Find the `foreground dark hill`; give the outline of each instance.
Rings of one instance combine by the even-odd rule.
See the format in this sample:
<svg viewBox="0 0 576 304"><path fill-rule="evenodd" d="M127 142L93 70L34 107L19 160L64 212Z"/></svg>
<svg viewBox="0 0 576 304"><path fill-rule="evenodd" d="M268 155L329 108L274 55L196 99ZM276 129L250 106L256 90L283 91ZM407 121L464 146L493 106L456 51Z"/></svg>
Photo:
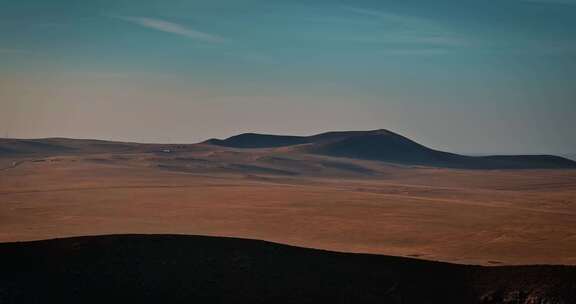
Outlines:
<svg viewBox="0 0 576 304"><path fill-rule="evenodd" d="M576 162L562 157L550 155L521 155L477 157L460 155L436 150L424 146L396 133L386 130L375 130L371 131L355 131L329 132L311 136L292 136L270 135L248 133L234 136L224 140L211 139L205 143L214 145L237 148L271 148L285 146L298 146L294 149L302 152L337 157L343 157L356 159L381 161L400 164L469 169L525 169L576 168Z"/></svg>
<svg viewBox="0 0 576 304"><path fill-rule="evenodd" d="M404 303L510 303L521 304L544 303L555 304L572 303L576 297L576 267L549 266L495 267L466 266L386 256L340 253L301 248L253 240L213 237L162 235L118 235L70 238L44 241L0 244L0 303Z"/></svg>

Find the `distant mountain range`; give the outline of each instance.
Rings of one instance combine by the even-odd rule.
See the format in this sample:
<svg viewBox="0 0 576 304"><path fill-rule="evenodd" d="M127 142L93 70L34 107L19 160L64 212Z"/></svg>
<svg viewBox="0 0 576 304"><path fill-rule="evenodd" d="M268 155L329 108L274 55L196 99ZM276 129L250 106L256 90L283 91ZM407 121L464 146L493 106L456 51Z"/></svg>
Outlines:
<svg viewBox="0 0 576 304"><path fill-rule="evenodd" d="M373 161L398 165L466 169L559 169L576 168L576 161L559 156L549 155L514 155L468 156L431 149L394 132L381 130L328 132L310 136L294 136L245 133L225 139L211 139L201 143L177 145L173 144L148 144L59 138L37 139L0 139L0 157L9 158L61 155L82 155L104 153L154 153L158 152L181 153L193 153L199 151L227 151L231 153L220 153L219 161L231 162L224 155L256 153L259 159L263 159L264 154L269 156L268 162L280 160L279 155L290 155L290 159L283 158L285 162L290 161L294 162L307 156L328 157L330 162L322 161L324 167L333 165L349 169L358 164L349 162L354 160ZM236 162L231 165L227 163L226 168L245 169L280 173L276 168ZM371 169L358 167L359 171Z"/></svg>
<svg viewBox="0 0 576 304"><path fill-rule="evenodd" d="M381 129L382 130L329 132L311 136L292 136L259 134L249 133L237 135L223 140L211 139L204 143L233 148L263 148L294 147L295 150L307 153L367 160L372 160L409 165L472 169L517 169L540 168L576 168L576 162L559 156L549 155L506 155L484 156L467 156L435 150L424 146L396 133Z"/></svg>

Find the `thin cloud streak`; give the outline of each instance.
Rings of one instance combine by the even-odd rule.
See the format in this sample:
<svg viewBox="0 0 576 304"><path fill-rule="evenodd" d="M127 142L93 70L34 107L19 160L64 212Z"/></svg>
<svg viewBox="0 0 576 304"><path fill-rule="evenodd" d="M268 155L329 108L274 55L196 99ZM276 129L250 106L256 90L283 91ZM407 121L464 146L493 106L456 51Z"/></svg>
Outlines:
<svg viewBox="0 0 576 304"><path fill-rule="evenodd" d="M423 26L434 27L438 27L431 22L427 20L415 17L399 15L382 11L355 7L349 7L347 6L343 8L354 13L363 15L368 16L380 18L387 21L401 25L409 27L419 27Z"/></svg>
<svg viewBox="0 0 576 304"><path fill-rule="evenodd" d="M384 50L380 52L380 55L389 56L412 56L417 55L415 56L426 55L445 55L450 53L448 50L444 49L435 48L431 48L429 49L396 49Z"/></svg>
<svg viewBox="0 0 576 304"><path fill-rule="evenodd" d="M576 5L576 0L521 0L524 2L534 3L543 4L551 4L570 5Z"/></svg>
<svg viewBox="0 0 576 304"><path fill-rule="evenodd" d="M12 49L0 48L0 53L5 54L34 54L36 53L27 50L17 49Z"/></svg>
<svg viewBox="0 0 576 304"><path fill-rule="evenodd" d="M470 44L470 42L452 33L445 28L430 20L416 17L399 15L383 11L363 8L345 6L344 9L355 14L371 17L378 19L387 24L392 26L389 34L379 36L371 39L374 42L394 43L403 44L417 44L453 47L458 46L465 46Z"/></svg>
<svg viewBox="0 0 576 304"><path fill-rule="evenodd" d="M217 35L204 32L193 29L176 23L163 20L159 19L144 17L124 16L115 16L114 18L126 21L144 27L160 31L174 34L182 36L187 38L213 43L221 43L227 41L222 37Z"/></svg>
<svg viewBox="0 0 576 304"><path fill-rule="evenodd" d="M424 35L416 35L409 33L399 33L397 34L382 34L377 36L375 35L359 35L351 37L336 37L331 40L364 43L380 44L391 45L423 45L428 46L451 47L456 47L463 46L465 42L461 39L459 39L438 35L422 36Z"/></svg>

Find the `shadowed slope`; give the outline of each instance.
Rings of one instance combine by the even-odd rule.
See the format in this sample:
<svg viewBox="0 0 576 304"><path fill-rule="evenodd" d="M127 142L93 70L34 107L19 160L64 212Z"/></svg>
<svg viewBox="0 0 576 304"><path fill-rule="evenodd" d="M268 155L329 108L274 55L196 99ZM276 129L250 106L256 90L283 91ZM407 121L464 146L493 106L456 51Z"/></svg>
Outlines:
<svg viewBox="0 0 576 304"><path fill-rule="evenodd" d="M396 133L386 130L380 129L369 131L351 131L329 132L306 137L294 136L263 135L250 133L234 136L224 140L212 140L205 142L214 145L237 148L270 148L288 146L296 146L294 150L307 153L367 160L374 160L401 164L452 168L473 169L527 169L550 168L576 168L576 162L559 156L543 155L496 156L480 157L465 156L431 149Z"/></svg>
<svg viewBox="0 0 576 304"><path fill-rule="evenodd" d="M378 134L395 134L389 131L380 129L381 130L363 131L339 131L327 132L310 136L297 136L275 135L268 134L246 133L233 136L223 140L217 139L211 139L204 142L204 143L235 148L268 148L281 147L305 144L317 144L342 140L354 137Z"/></svg>
<svg viewBox="0 0 576 304"><path fill-rule="evenodd" d="M501 164L500 166L511 168L576 168L576 162L572 160L563 157L552 155L496 155L494 156L486 156L481 158L489 161L495 164Z"/></svg>
<svg viewBox="0 0 576 304"><path fill-rule="evenodd" d="M576 297L576 287L573 280L576 275L576 267L550 266L498 267L490 268L449 264L386 256L340 253L294 247L266 242L232 238L162 235L119 235L72 238L31 242L0 244L0 303L34 303L39 302L62 303L309 303L556 303L568 303Z"/></svg>
<svg viewBox="0 0 576 304"><path fill-rule="evenodd" d="M417 143L405 137L389 131L376 131L310 146L303 148L309 152L332 156L371 160L376 160L400 164L469 169L526 169L549 168L576 168L576 162L558 156L546 155L516 155L496 156L474 157L434 150Z"/></svg>
<svg viewBox="0 0 576 304"><path fill-rule="evenodd" d="M20 140L16 139L12 140L6 139L0 139L0 156L7 155L11 156L21 154L32 154L36 153L41 154L59 154L68 153L76 150L74 148L47 140Z"/></svg>
<svg viewBox="0 0 576 304"><path fill-rule="evenodd" d="M0 139L0 157L4 154L11 156L42 155L58 155L75 154L98 153L110 153L119 152L134 151L142 144L98 140L82 139L54 138L47 138L43 139Z"/></svg>
<svg viewBox="0 0 576 304"><path fill-rule="evenodd" d="M267 148L278 147L302 144L308 142L305 137L295 136L271 135L265 134L245 133L239 135L233 136L224 140L215 139L211 139L205 142L205 143L227 147L242 148Z"/></svg>
<svg viewBox="0 0 576 304"><path fill-rule="evenodd" d="M86 139L58 138L24 139L12 139L0 138L0 157L39 157L54 156L77 155L106 154L105 153L117 154L130 153L155 153L169 150L172 152L179 151L188 152L202 150L207 145L187 144L157 144L126 142Z"/></svg>

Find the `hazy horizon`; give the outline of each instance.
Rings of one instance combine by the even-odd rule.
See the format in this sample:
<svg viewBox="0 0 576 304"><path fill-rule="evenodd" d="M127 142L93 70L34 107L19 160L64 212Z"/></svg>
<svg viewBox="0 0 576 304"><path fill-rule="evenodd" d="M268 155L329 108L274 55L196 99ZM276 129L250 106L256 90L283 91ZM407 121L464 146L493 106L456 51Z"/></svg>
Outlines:
<svg viewBox="0 0 576 304"><path fill-rule="evenodd" d="M0 137L0 139L21 140L32 140L55 139L61 138L63 139L86 140L94 140L116 142L128 142L144 144L194 144L201 143L210 139L225 139L237 135L244 134L242 133L235 133L218 138L215 137L202 139L197 141L191 141L187 142L183 141L174 141L168 138L158 138L158 140L144 141L139 141L125 140L106 138L96 138L74 137L63 137L59 136L49 137ZM533 151L520 151L516 152L510 151L453 151L447 149L443 151L449 152L472 156L506 155L514 155L525 154L529 155L548 154L553 154L571 159L576 161L576 152L552 153ZM274 134L263 132L245 132L248 133L252 133L268 135L304 136L314 135L334 131L371 131L369 130L326 130L307 134ZM435 149L438 148L433 145L427 147ZM405 134L399 134L409 138L412 139L411 137Z"/></svg>
<svg viewBox="0 0 576 304"><path fill-rule="evenodd" d="M576 154L576 101L576 88L572 83L576 76L576 1L532 0L423 1L329 0L304 1L258 0L234 1L216 0L110 0L78 2L70 0L5 1L0 15L0 137L23 138L61 137L160 143L195 143L211 138L223 138L246 132L294 135L308 135L327 131L389 129L432 148L459 153L539 154Z"/></svg>

